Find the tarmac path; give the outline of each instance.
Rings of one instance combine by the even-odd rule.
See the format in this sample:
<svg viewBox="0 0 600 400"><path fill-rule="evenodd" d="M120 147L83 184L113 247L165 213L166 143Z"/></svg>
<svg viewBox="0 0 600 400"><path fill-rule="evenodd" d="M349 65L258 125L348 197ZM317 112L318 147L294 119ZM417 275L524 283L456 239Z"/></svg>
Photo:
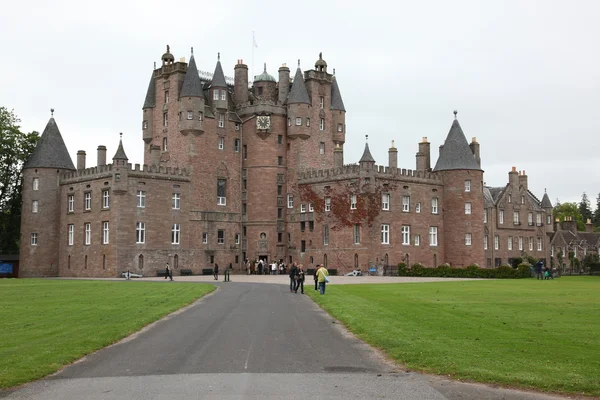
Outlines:
<svg viewBox="0 0 600 400"><path fill-rule="evenodd" d="M52 376L9 391L0 391L0 398L15 399L72 400L121 399L243 399L247 400L286 399L452 399L555 399L560 398L536 394L456 382L437 377L403 371L347 331L317 306L305 295L290 293L286 277L280 277L275 284L247 282L216 283L218 290L181 311L172 314L124 340L84 358ZM178 284L164 281L156 284ZM309 281L306 289L313 290Z"/></svg>

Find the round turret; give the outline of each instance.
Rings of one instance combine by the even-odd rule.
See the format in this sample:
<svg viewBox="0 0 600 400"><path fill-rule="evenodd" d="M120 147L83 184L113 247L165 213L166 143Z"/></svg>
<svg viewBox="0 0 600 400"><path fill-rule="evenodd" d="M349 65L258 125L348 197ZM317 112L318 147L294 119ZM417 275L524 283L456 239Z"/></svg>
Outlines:
<svg viewBox="0 0 600 400"><path fill-rule="evenodd" d="M170 47L168 44L167 47L166 53L163 54L161 58L164 66L164 64L171 64L175 62L173 54L170 53Z"/></svg>
<svg viewBox="0 0 600 400"><path fill-rule="evenodd" d="M327 70L327 64L324 59L323 61L322 55L322 51L320 54L319 52L319 60L316 61L315 66L315 70L321 72L326 72Z"/></svg>
<svg viewBox="0 0 600 400"><path fill-rule="evenodd" d="M267 73L266 66L266 62L264 65L264 70L262 74L255 76L254 81L255 82L260 82L264 81L269 82L276 82L276 80L274 77Z"/></svg>

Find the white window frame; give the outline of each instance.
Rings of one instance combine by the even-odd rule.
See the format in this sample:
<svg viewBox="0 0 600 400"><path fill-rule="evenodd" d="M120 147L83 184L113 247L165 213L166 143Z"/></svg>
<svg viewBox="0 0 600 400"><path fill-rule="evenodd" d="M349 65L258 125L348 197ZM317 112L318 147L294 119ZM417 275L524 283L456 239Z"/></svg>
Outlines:
<svg viewBox="0 0 600 400"><path fill-rule="evenodd" d="M534 243L533 245L534 239L533 237L529 237L529 251L533 251Z"/></svg>
<svg viewBox="0 0 600 400"><path fill-rule="evenodd" d="M551 225L552 224L551 215L547 215L547 225Z"/></svg>
<svg viewBox="0 0 600 400"><path fill-rule="evenodd" d="M390 208L390 194L388 193L383 193L382 196L382 210L389 210Z"/></svg>
<svg viewBox="0 0 600 400"><path fill-rule="evenodd" d="M305 213L306 211L306 204L302 203L301 205L300 203L300 211L301 213Z"/></svg>
<svg viewBox="0 0 600 400"><path fill-rule="evenodd" d="M179 193L172 193L172 209L177 210L181 209L180 208L181 202L181 194Z"/></svg>
<svg viewBox="0 0 600 400"><path fill-rule="evenodd" d="M314 212L314 207L313 203L309 203L308 206L308 211L310 212Z"/></svg>
<svg viewBox="0 0 600 400"><path fill-rule="evenodd" d="M163 137L162 144L162 150L163 152L167 152L168 150L168 139L167 137Z"/></svg>
<svg viewBox="0 0 600 400"><path fill-rule="evenodd" d="M508 198L506 199L508 199L508 203L512 203L512 195L510 194L508 194Z"/></svg>
<svg viewBox="0 0 600 400"><path fill-rule="evenodd" d="M470 215L472 212L472 206L471 202L465 202L465 215Z"/></svg>
<svg viewBox="0 0 600 400"><path fill-rule="evenodd" d="M33 246L37 246L38 244L38 233L34 232L30 234L30 245Z"/></svg>
<svg viewBox="0 0 600 400"><path fill-rule="evenodd" d="M238 245L241 243L241 236L238 232L238 234L235 234L235 244Z"/></svg>
<svg viewBox="0 0 600 400"><path fill-rule="evenodd" d="M488 223L488 209L484 209L484 223Z"/></svg>
<svg viewBox="0 0 600 400"><path fill-rule="evenodd" d="M221 100L225 101L226 99L226 91L225 89L221 89Z"/></svg>
<svg viewBox="0 0 600 400"><path fill-rule="evenodd" d="M178 245L179 243L180 245L180 240L181 228L180 224L173 224L172 227L172 235L171 240L172 238L172 244Z"/></svg>
<svg viewBox="0 0 600 400"><path fill-rule="evenodd" d="M37 200L33 200L32 203L32 213L38 213L39 209L39 201Z"/></svg>
<svg viewBox="0 0 600 400"><path fill-rule="evenodd" d="M323 245L329 245L329 226L327 225L323 225Z"/></svg>
<svg viewBox="0 0 600 400"><path fill-rule="evenodd" d="M350 196L350 209L353 210L357 209L357 196L358 195L354 194Z"/></svg>
<svg viewBox="0 0 600 400"><path fill-rule="evenodd" d="M90 192L86 192L84 195L84 210L87 211L91 210L91 205L92 193Z"/></svg>
<svg viewBox="0 0 600 400"><path fill-rule="evenodd" d="M402 201L402 212L409 212L410 210L410 196L404 195L403 194Z"/></svg>
<svg viewBox="0 0 600 400"><path fill-rule="evenodd" d="M416 234L418 235L414 235L414 246L420 246L420 235Z"/></svg>
<svg viewBox="0 0 600 400"><path fill-rule="evenodd" d="M219 137L218 140L218 148L219 150L223 150L224 148L224 139L223 137Z"/></svg>
<svg viewBox="0 0 600 400"><path fill-rule="evenodd" d="M484 250L487 250L488 248L488 235L484 235Z"/></svg>
<svg viewBox="0 0 600 400"><path fill-rule="evenodd" d="M543 244L542 239L541 237L537 237L537 251L543 251Z"/></svg>
<svg viewBox="0 0 600 400"><path fill-rule="evenodd" d="M390 225L388 224L382 224L381 227L381 244L390 244Z"/></svg>
<svg viewBox="0 0 600 400"><path fill-rule="evenodd" d="M102 191L102 197L103 201L102 206L103 209L108 209L110 206L110 194L108 189L106 189Z"/></svg>
<svg viewBox="0 0 600 400"><path fill-rule="evenodd" d="M144 244L145 242L145 222L136 222L136 244Z"/></svg>
<svg viewBox="0 0 600 400"><path fill-rule="evenodd" d="M354 242L355 245L360 244L360 224L354 224L353 236Z"/></svg>
<svg viewBox="0 0 600 400"><path fill-rule="evenodd" d="M322 118L321 117L319 125L319 129L320 131L324 131L325 129L325 120L326 119Z"/></svg>
<svg viewBox="0 0 600 400"><path fill-rule="evenodd" d="M74 204L75 200L74 199L74 195L68 195L68 212L74 212Z"/></svg>
<svg viewBox="0 0 600 400"><path fill-rule="evenodd" d="M220 206L226 206L226 196L218 196L219 186L219 181L224 179L217 179L217 205ZM227 184L225 179L225 192L224 194L226 194L226 186Z"/></svg>
<svg viewBox="0 0 600 400"><path fill-rule="evenodd" d="M499 210L499 224L504 224L504 210Z"/></svg>
<svg viewBox="0 0 600 400"><path fill-rule="evenodd" d="M415 205L415 212L417 213L421 213L421 203L419 202L418 201Z"/></svg>
<svg viewBox="0 0 600 400"><path fill-rule="evenodd" d="M472 234L470 233L466 233L465 236L465 245L467 246L471 246L472 244Z"/></svg>
<svg viewBox="0 0 600 400"><path fill-rule="evenodd" d="M73 246L74 244L74 224L68 224L68 244L69 246Z"/></svg>
<svg viewBox="0 0 600 400"><path fill-rule="evenodd" d="M539 226L543 225L542 224L542 214L538 212L536 214L536 224Z"/></svg>
<svg viewBox="0 0 600 400"><path fill-rule="evenodd" d="M136 198L137 200L137 208L145 208L146 204L146 192L142 190L137 190Z"/></svg>
<svg viewBox="0 0 600 400"><path fill-rule="evenodd" d="M521 204L525 204L525 197L523 194L521 197Z"/></svg>
<svg viewBox="0 0 600 400"><path fill-rule="evenodd" d="M207 244L208 242L208 234L207 232L203 232L202 235L202 244Z"/></svg>
<svg viewBox="0 0 600 400"><path fill-rule="evenodd" d="M293 209L294 205L293 199L293 195L292 194L288 194L287 197L287 208Z"/></svg>
<svg viewBox="0 0 600 400"><path fill-rule="evenodd" d="M320 96L320 102L319 100L320 109L324 109L324 96Z"/></svg>
<svg viewBox="0 0 600 400"><path fill-rule="evenodd" d="M337 127L337 131L341 133L342 131L343 133L343 125L344 124L338 123Z"/></svg>
<svg viewBox="0 0 600 400"><path fill-rule="evenodd" d="M534 212L528 212L528 223L531 227L532 226L534 222L533 213Z"/></svg>
<svg viewBox="0 0 600 400"><path fill-rule="evenodd" d="M410 226L406 225L403 225L401 229L402 237L402 245L410 245Z"/></svg>
<svg viewBox="0 0 600 400"><path fill-rule="evenodd" d="M32 184L32 188L34 191L38 191L39 189L39 178L34 176Z"/></svg>
<svg viewBox="0 0 600 400"><path fill-rule="evenodd" d="M192 110L188 110L187 113L187 120L193 120L193 114L194 114Z"/></svg>
<svg viewBox="0 0 600 400"><path fill-rule="evenodd" d="M331 197L325 197L325 212L327 212L331 211Z"/></svg>
<svg viewBox="0 0 600 400"><path fill-rule="evenodd" d="M465 187L464 191L466 192L470 192L471 190L471 180L465 180Z"/></svg>
<svg viewBox="0 0 600 400"><path fill-rule="evenodd" d="M512 249L513 251L513 238L512 236L508 236L507 243L507 250L511 251Z"/></svg>
<svg viewBox="0 0 600 400"><path fill-rule="evenodd" d="M310 118L306 118L306 126L309 127L310 127Z"/></svg>
<svg viewBox="0 0 600 400"><path fill-rule="evenodd" d="M168 114L169 113L165 112L163 114L163 127L168 127Z"/></svg>
<svg viewBox="0 0 600 400"><path fill-rule="evenodd" d="M213 89L213 100L219 100L219 89Z"/></svg>
<svg viewBox="0 0 600 400"><path fill-rule="evenodd" d="M429 231L429 245L433 247L438 246L438 228L434 226L430 226Z"/></svg>
<svg viewBox="0 0 600 400"><path fill-rule="evenodd" d="M296 116L295 121L296 126L301 126L302 124L302 119L301 117L297 117Z"/></svg>
<svg viewBox="0 0 600 400"><path fill-rule="evenodd" d="M218 126L219 128L223 128L224 126L224 114L219 114L218 122Z"/></svg>
<svg viewBox="0 0 600 400"><path fill-rule="evenodd" d="M90 245L91 243L91 223L84 223L84 245Z"/></svg>
<svg viewBox="0 0 600 400"><path fill-rule="evenodd" d="M513 211L513 224L518 225L520 222L520 216L518 211Z"/></svg>
<svg viewBox="0 0 600 400"><path fill-rule="evenodd" d="M109 244L110 235L110 231L109 222L107 221L103 221L102 225L103 227L103 239L102 243L105 244Z"/></svg>
<svg viewBox="0 0 600 400"><path fill-rule="evenodd" d="M325 154L325 144L324 142L320 142L319 147L319 154L321 155Z"/></svg>
<svg viewBox="0 0 600 400"><path fill-rule="evenodd" d="M499 237L500 236L496 235L494 237L494 250L498 250L499 248Z"/></svg>
<svg viewBox="0 0 600 400"><path fill-rule="evenodd" d="M439 212L439 202L438 198L432 198L431 201L431 213L434 214L438 214Z"/></svg>
<svg viewBox="0 0 600 400"><path fill-rule="evenodd" d="M518 247L519 251L522 251L523 249L523 238L521 235L518 239Z"/></svg>

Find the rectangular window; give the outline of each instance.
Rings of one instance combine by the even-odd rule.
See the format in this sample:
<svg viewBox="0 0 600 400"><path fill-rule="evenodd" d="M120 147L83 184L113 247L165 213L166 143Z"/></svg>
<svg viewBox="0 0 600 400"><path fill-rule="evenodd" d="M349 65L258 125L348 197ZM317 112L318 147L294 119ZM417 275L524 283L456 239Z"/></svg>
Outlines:
<svg viewBox="0 0 600 400"><path fill-rule="evenodd" d="M324 131L325 129L325 119L321 118L320 121L319 127L320 131Z"/></svg>
<svg viewBox="0 0 600 400"><path fill-rule="evenodd" d="M293 195L289 194L287 196L287 208L293 208L294 204L293 206Z"/></svg>
<svg viewBox="0 0 600 400"><path fill-rule="evenodd" d="M306 223L305 221L301 221L300 224L300 231L303 232L305 231Z"/></svg>
<svg viewBox="0 0 600 400"><path fill-rule="evenodd" d="M381 227L381 243L384 244L389 244L389 224L382 224Z"/></svg>
<svg viewBox="0 0 600 400"><path fill-rule="evenodd" d="M283 165L283 158L282 156L278 156L278 165L281 166Z"/></svg>
<svg viewBox="0 0 600 400"><path fill-rule="evenodd" d="M324 142L320 142L319 147L319 152L321 155L325 154L325 144Z"/></svg>
<svg viewBox="0 0 600 400"><path fill-rule="evenodd" d="M305 213L306 211L306 203L305 205L304 203L300 205L300 211L301 213Z"/></svg>
<svg viewBox="0 0 600 400"><path fill-rule="evenodd" d="M30 238L30 242L32 246L36 246L38 243L38 234L36 233L31 233Z"/></svg>
<svg viewBox="0 0 600 400"><path fill-rule="evenodd" d="M242 203L242 214L246 215L247 213L247 203L243 202L245 203Z"/></svg>
<svg viewBox="0 0 600 400"><path fill-rule="evenodd" d="M402 235L402 244L405 245L410 245L410 226L403 225L401 229Z"/></svg>
<svg viewBox="0 0 600 400"><path fill-rule="evenodd" d="M74 212L74 195L68 195L68 212Z"/></svg>
<svg viewBox="0 0 600 400"><path fill-rule="evenodd" d="M488 248L488 235L484 235L484 250L487 250Z"/></svg>
<svg viewBox="0 0 600 400"><path fill-rule="evenodd" d="M278 144L283 144L283 135L278 135L277 138Z"/></svg>
<svg viewBox="0 0 600 400"><path fill-rule="evenodd" d="M278 219L282 219L283 217L283 208L278 208L277 211L277 215Z"/></svg>
<svg viewBox="0 0 600 400"><path fill-rule="evenodd" d="M169 92L167 89L164 93L164 103L167 104L169 103Z"/></svg>
<svg viewBox="0 0 600 400"><path fill-rule="evenodd" d="M234 152L239 152L240 144L240 139L234 139Z"/></svg>
<svg viewBox="0 0 600 400"><path fill-rule="evenodd" d="M148 128L148 122L149 121L145 120L143 122L143 128L144 130Z"/></svg>
<svg viewBox="0 0 600 400"><path fill-rule="evenodd" d="M247 159L248 151L247 145L243 145L243 155L244 159Z"/></svg>
<svg viewBox="0 0 600 400"><path fill-rule="evenodd" d="M355 224L354 227L354 244L360 244L360 224Z"/></svg>
<svg viewBox="0 0 600 400"><path fill-rule="evenodd" d="M217 244L224 244L225 236L224 230L218 230L217 233Z"/></svg>
<svg viewBox="0 0 600 400"><path fill-rule="evenodd" d="M172 229L172 233L171 237L172 241L172 244L180 244L180 224L173 224Z"/></svg>
<svg viewBox="0 0 600 400"><path fill-rule="evenodd" d="M511 203L512 201L512 196L510 193L508 196L508 203Z"/></svg>
<svg viewBox="0 0 600 400"><path fill-rule="evenodd" d="M241 237L239 233L235 235L235 244L238 245L241 243Z"/></svg>
<svg viewBox="0 0 600 400"><path fill-rule="evenodd" d="M421 203L419 202L417 202L415 206L415 212L417 213L421 213Z"/></svg>
<svg viewBox="0 0 600 400"><path fill-rule="evenodd" d="M283 189L282 185L278 185L277 188L277 192L278 196L281 196L282 194L282 189Z"/></svg>
<svg viewBox="0 0 600 400"><path fill-rule="evenodd" d="M68 227L68 245L71 246L74 244L74 226L73 224L69 224Z"/></svg>
<svg viewBox="0 0 600 400"><path fill-rule="evenodd" d="M305 240L301 240L301 247L300 252L303 253L306 251L306 242Z"/></svg>
<svg viewBox="0 0 600 400"><path fill-rule="evenodd" d="M173 209L177 210L180 209L180 203L181 197L180 193L173 193L172 196L172 209Z"/></svg>
<svg viewBox="0 0 600 400"><path fill-rule="evenodd" d="M518 248L521 252L523 249L523 237L519 237L518 240Z"/></svg>
<svg viewBox="0 0 600 400"><path fill-rule="evenodd" d="M207 232L203 232L202 235L202 242L203 244L207 244L208 242L208 234Z"/></svg>
<svg viewBox="0 0 600 400"><path fill-rule="evenodd" d="M551 219L551 215L547 215L547 225L550 225L552 223Z"/></svg>
<svg viewBox="0 0 600 400"><path fill-rule="evenodd" d="M201 112L199 112L198 115L198 121L202 121L203 117L203 113Z"/></svg>
<svg viewBox="0 0 600 400"><path fill-rule="evenodd" d="M218 126L219 128L223 128L224 126L224 116L223 114L219 114Z"/></svg>
<svg viewBox="0 0 600 400"><path fill-rule="evenodd" d="M414 245L416 246L420 246L420 235L415 235L414 238Z"/></svg>
<svg viewBox="0 0 600 400"><path fill-rule="evenodd" d="M168 150L168 138L166 137L164 137L162 141L162 150L163 152L167 152Z"/></svg>
<svg viewBox="0 0 600 400"><path fill-rule="evenodd" d="M488 210L486 209L484 209L484 223L487 223L488 221Z"/></svg>
<svg viewBox="0 0 600 400"><path fill-rule="evenodd" d="M301 126L302 124L302 118L300 117L296 117L296 126Z"/></svg>
<svg viewBox="0 0 600 400"><path fill-rule="evenodd" d="M323 243L324 245L328 245L329 243L329 229L328 225L324 225L323 228Z"/></svg>
<svg viewBox="0 0 600 400"><path fill-rule="evenodd" d="M499 249L499 237L500 236L496 235L494 237L494 249L497 250Z"/></svg>
<svg viewBox="0 0 600 400"><path fill-rule="evenodd" d="M309 231L313 232L314 230L314 221L309 221Z"/></svg>
<svg viewBox="0 0 600 400"><path fill-rule="evenodd" d="M465 236L465 245L467 246L471 246L472 244L472 234L470 233L466 233Z"/></svg>
<svg viewBox="0 0 600 400"><path fill-rule="evenodd" d="M219 89L213 89L213 100L219 100Z"/></svg>
<svg viewBox="0 0 600 400"><path fill-rule="evenodd" d="M145 208L146 202L146 192L141 190L138 190L137 193L136 198L137 196L137 207L140 208Z"/></svg>
<svg viewBox="0 0 600 400"><path fill-rule="evenodd" d="M383 193L382 196L382 210L389 210L390 200L390 194L388 193Z"/></svg>
<svg viewBox="0 0 600 400"><path fill-rule="evenodd" d="M436 198L432 198L431 203L431 213L434 214L438 214L438 199Z"/></svg>
<svg viewBox="0 0 600 400"><path fill-rule="evenodd" d="M281 243L283 240L283 235L280 231L278 234L278 243Z"/></svg>
<svg viewBox="0 0 600 400"><path fill-rule="evenodd" d="M88 192L84 194L84 210L91 210L91 203L92 193L90 192Z"/></svg>
<svg viewBox="0 0 600 400"><path fill-rule="evenodd" d="M542 214L540 213L536 213L536 224L539 226L543 225L542 224Z"/></svg>
<svg viewBox="0 0 600 400"><path fill-rule="evenodd" d="M543 246L542 242L542 238L541 237L537 237L537 251L542 251Z"/></svg>
<svg viewBox="0 0 600 400"><path fill-rule="evenodd" d="M163 114L163 126L166 127L168 126L168 114L169 113L165 112Z"/></svg>
<svg viewBox="0 0 600 400"><path fill-rule="evenodd" d="M528 214L528 225L531 226L533 225L533 214L534 213L530 212Z"/></svg>
<svg viewBox="0 0 600 400"><path fill-rule="evenodd" d="M350 198L350 208L351 210L355 210L357 207L357 195L351 195Z"/></svg>
<svg viewBox="0 0 600 400"><path fill-rule="evenodd" d="M187 120L193 120L193 111L189 110L187 112Z"/></svg>
<svg viewBox="0 0 600 400"><path fill-rule="evenodd" d="M306 126L309 127L310 127L310 118L307 118L306 121Z"/></svg>
<svg viewBox="0 0 600 400"><path fill-rule="evenodd" d="M109 244L109 223L108 221L104 221L102 224L103 228L103 239L102 243L105 244Z"/></svg>
<svg viewBox="0 0 600 400"><path fill-rule="evenodd" d="M405 212L409 212L410 210L410 196L403 196L402 199L402 211Z"/></svg>
<svg viewBox="0 0 600 400"><path fill-rule="evenodd" d="M499 213L499 224L503 224L504 222L504 210L500 210Z"/></svg>
<svg viewBox="0 0 600 400"><path fill-rule="evenodd" d="M226 91L225 89L221 89L221 100L226 100Z"/></svg>
<svg viewBox="0 0 600 400"><path fill-rule="evenodd" d="M288 118L288 127L290 127L292 125L291 118Z"/></svg>
<svg viewBox="0 0 600 400"><path fill-rule="evenodd" d="M331 209L331 198L329 197L325 197L325 212L329 212Z"/></svg>
<svg viewBox="0 0 600 400"><path fill-rule="evenodd" d="M513 219L514 225L518 225L520 224L519 217L519 213L518 211L514 211L513 214Z"/></svg>
<svg viewBox="0 0 600 400"><path fill-rule="evenodd" d="M533 246L534 248L533 244L534 240L533 237L529 237L529 251L533 251Z"/></svg>
<svg viewBox="0 0 600 400"><path fill-rule="evenodd" d="M465 180L464 185L465 183L465 192L470 192L471 190L471 180Z"/></svg>
<svg viewBox="0 0 600 400"><path fill-rule="evenodd" d="M217 182L217 205L224 206L226 205L226 180L224 179L218 179Z"/></svg>
<svg viewBox="0 0 600 400"><path fill-rule="evenodd" d="M32 182L33 190L35 191L39 190L39 178L35 177L37 178L33 178L33 184Z"/></svg>
<svg viewBox="0 0 600 400"><path fill-rule="evenodd" d="M521 198L521 204L525 204L525 196L522 195Z"/></svg>
<svg viewBox="0 0 600 400"><path fill-rule="evenodd" d="M136 243L141 244L145 243L145 223L143 222L136 222Z"/></svg>
<svg viewBox="0 0 600 400"><path fill-rule="evenodd" d="M103 190L102 193L102 208L106 209L109 208L110 204L110 197L109 190Z"/></svg>
<svg viewBox="0 0 600 400"><path fill-rule="evenodd" d="M470 202L466 202L465 205L465 214L471 214L471 204Z"/></svg>
<svg viewBox="0 0 600 400"><path fill-rule="evenodd" d="M338 123L337 127L337 131L339 132L343 132L343 124L339 123Z"/></svg>
<svg viewBox="0 0 600 400"><path fill-rule="evenodd" d="M314 207L312 203L309 203L308 207L308 211L310 212L314 212Z"/></svg>
<svg viewBox="0 0 600 400"><path fill-rule="evenodd" d="M33 200L32 203L32 213L38 213L39 208L39 204L38 200Z"/></svg>
<svg viewBox="0 0 600 400"><path fill-rule="evenodd" d="M509 236L507 242L507 248L508 250L512 250L513 248L512 249L513 237L511 236Z"/></svg>
<svg viewBox="0 0 600 400"><path fill-rule="evenodd" d="M85 223L84 226L85 237L84 242L85 245L90 245L91 243L91 223Z"/></svg>
<svg viewBox="0 0 600 400"><path fill-rule="evenodd" d="M218 140L218 148L219 150L223 150L224 148L224 139L223 137L219 137Z"/></svg>
<svg viewBox="0 0 600 400"><path fill-rule="evenodd" d="M429 230L429 238L430 246L438 246L438 228L436 227L430 227Z"/></svg>

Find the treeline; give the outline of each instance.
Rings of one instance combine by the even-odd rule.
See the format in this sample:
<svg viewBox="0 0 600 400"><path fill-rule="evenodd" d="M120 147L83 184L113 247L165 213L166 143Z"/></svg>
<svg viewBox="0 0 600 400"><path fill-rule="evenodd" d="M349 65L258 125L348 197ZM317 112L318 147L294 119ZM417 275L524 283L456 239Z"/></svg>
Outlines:
<svg viewBox="0 0 600 400"><path fill-rule="evenodd" d="M590 219L595 231L600 231L600 192L596 199L596 204L595 211L592 211L590 201L586 193L584 192L579 203L571 202L561 203L559 199L557 199L553 211L553 215L555 219L558 218L561 222L565 220L565 217L571 217L576 222L578 231L586 231L586 222Z"/></svg>

